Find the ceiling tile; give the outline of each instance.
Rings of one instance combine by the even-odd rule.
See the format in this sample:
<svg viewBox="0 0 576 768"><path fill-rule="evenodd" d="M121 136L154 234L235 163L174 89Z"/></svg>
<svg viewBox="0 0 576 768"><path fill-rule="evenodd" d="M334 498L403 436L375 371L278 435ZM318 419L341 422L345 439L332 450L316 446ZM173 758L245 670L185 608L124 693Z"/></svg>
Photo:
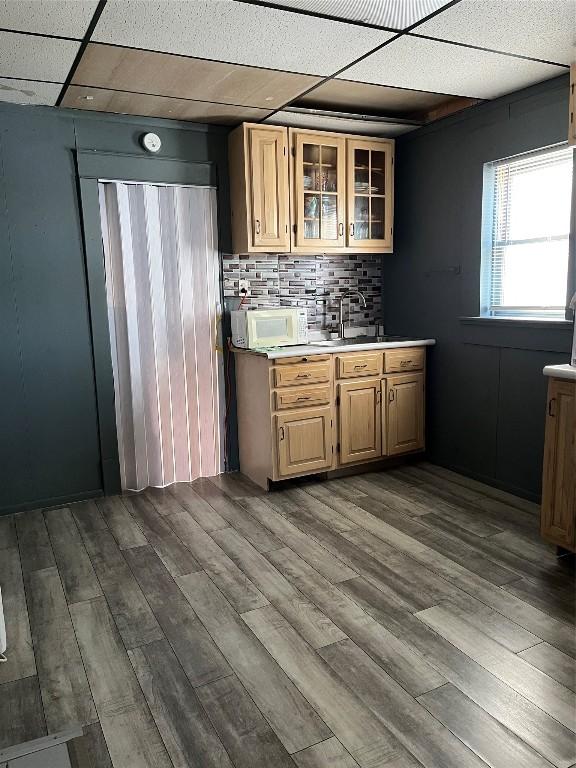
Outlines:
<svg viewBox="0 0 576 768"><path fill-rule="evenodd" d="M82 39L85 34L98 4L97 0L52 0L41 2L37 0L0 0L0 28Z"/></svg>
<svg viewBox="0 0 576 768"><path fill-rule="evenodd" d="M372 115L386 115L391 116L400 115L417 117L445 103L451 97L441 94L375 85L336 79L326 82L303 97L296 100L293 106L302 106L340 111L365 112Z"/></svg>
<svg viewBox="0 0 576 768"><path fill-rule="evenodd" d="M384 137L393 137L415 129L419 126L396 123L390 123L383 121L374 121L315 115L288 111L278 112L266 119L265 123L290 126L315 130L325 130L346 133Z"/></svg>
<svg viewBox="0 0 576 768"><path fill-rule="evenodd" d="M569 64L576 59L576 0L484 0L463 0L417 28L416 33L496 50L564 64Z"/></svg>
<svg viewBox="0 0 576 768"><path fill-rule="evenodd" d="M270 114L270 110L265 110L181 99L94 88L90 88L72 85L67 90L61 106L86 110L195 121L229 125L235 125L245 121L254 121L262 119Z"/></svg>
<svg viewBox="0 0 576 768"><path fill-rule="evenodd" d="M310 76L191 58L174 55L92 43L87 46L73 79L74 84L199 100L264 108L268 110L284 105L321 80Z"/></svg>
<svg viewBox="0 0 576 768"><path fill-rule="evenodd" d="M0 101L20 104L53 105L55 104L62 87L60 84L37 82L27 80L25 81L14 79L4 78L0 78Z"/></svg>
<svg viewBox="0 0 576 768"><path fill-rule="evenodd" d="M331 74L391 37L393 33L307 16L301 14L229 0L173 0L166 2L147 0L109 0L96 27L92 40L97 41L216 60L323 76Z"/></svg>
<svg viewBox="0 0 576 768"><path fill-rule="evenodd" d="M69 72L80 46L79 42L32 36L9 32L0 32L0 77L10 77L58 82L64 82Z"/></svg>
<svg viewBox="0 0 576 768"><path fill-rule="evenodd" d="M448 3L444 0L275 0L276 4L299 10L328 15L345 20L361 22L397 30L402 30L441 8Z"/></svg>
<svg viewBox="0 0 576 768"><path fill-rule="evenodd" d="M342 73L342 77L352 80L485 99L494 98L564 73L565 69L555 65L545 64L418 37L403 36Z"/></svg>

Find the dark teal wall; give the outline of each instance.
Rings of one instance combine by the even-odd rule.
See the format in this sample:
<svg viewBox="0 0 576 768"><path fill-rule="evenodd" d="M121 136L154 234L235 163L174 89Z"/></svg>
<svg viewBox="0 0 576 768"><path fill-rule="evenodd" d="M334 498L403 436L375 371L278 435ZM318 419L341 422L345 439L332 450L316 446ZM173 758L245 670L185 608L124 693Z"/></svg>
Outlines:
<svg viewBox="0 0 576 768"><path fill-rule="evenodd" d="M429 357L428 443L431 460L535 499L540 495L546 386L541 367L548 363L568 363L571 334L569 327L510 327L486 323L481 325L462 323L460 317L479 314L482 171L486 162L566 140L568 116L568 78L564 77L477 107L400 138L396 153L395 254L384 257L383 310L388 332L427 335L438 340Z"/></svg>
<svg viewBox="0 0 576 768"><path fill-rule="evenodd" d="M124 155L148 165L150 161L137 141L142 131L153 129L164 139L161 156L179 162L215 163L220 190L219 219L222 249L229 248L226 160L226 129L169 121L89 114L45 108L0 105L0 513L50 504L101 494L102 481L89 307L75 151L90 150Z"/></svg>

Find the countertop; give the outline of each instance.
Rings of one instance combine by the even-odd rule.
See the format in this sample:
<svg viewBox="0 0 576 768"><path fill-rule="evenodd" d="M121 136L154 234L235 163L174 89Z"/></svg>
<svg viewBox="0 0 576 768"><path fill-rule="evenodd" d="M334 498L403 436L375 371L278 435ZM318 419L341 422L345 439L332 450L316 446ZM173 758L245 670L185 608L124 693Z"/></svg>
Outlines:
<svg viewBox="0 0 576 768"><path fill-rule="evenodd" d="M563 365L553 365L545 366L543 370L544 375L547 376L557 378L572 380L576 381L576 367L569 364L565 364Z"/></svg>
<svg viewBox="0 0 576 768"><path fill-rule="evenodd" d="M418 339L407 341L396 341L350 344L339 346L316 346L313 344L273 348L257 350L240 350L235 348L234 351L245 352L265 356L270 360L293 357L320 355L344 352L354 352L367 350L427 346L436 344L435 339Z"/></svg>

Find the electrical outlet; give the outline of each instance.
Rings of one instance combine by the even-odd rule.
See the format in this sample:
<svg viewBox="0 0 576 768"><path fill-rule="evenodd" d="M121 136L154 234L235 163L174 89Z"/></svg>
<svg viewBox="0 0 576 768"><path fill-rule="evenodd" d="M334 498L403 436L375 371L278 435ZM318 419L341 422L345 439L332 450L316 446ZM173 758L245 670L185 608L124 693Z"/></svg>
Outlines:
<svg viewBox="0 0 576 768"><path fill-rule="evenodd" d="M240 279L239 282L239 292L242 294L247 294L249 290L249 280L247 279Z"/></svg>

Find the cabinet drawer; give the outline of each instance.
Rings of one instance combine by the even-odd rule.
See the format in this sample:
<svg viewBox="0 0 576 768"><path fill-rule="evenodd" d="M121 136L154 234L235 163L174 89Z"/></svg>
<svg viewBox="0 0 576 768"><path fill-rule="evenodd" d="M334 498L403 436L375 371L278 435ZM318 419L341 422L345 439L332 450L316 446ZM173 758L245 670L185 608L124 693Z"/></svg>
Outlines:
<svg viewBox="0 0 576 768"><path fill-rule="evenodd" d="M388 373L423 369L425 360L425 349L421 347L417 348L406 348L390 350L386 350L384 356L385 372Z"/></svg>
<svg viewBox="0 0 576 768"><path fill-rule="evenodd" d="M313 355L309 355L280 358L274 360L274 366L285 365L290 365L300 363L317 363L330 361L330 354L315 354Z"/></svg>
<svg viewBox="0 0 576 768"><path fill-rule="evenodd" d="M277 410L306 407L328 404L331 402L331 389L330 385L322 386L312 387L299 387L275 392L275 406Z"/></svg>
<svg viewBox="0 0 576 768"><path fill-rule="evenodd" d="M302 364L281 366L275 368L274 377L275 385L279 387L328 382L330 381L330 361L318 363L306 363Z"/></svg>
<svg viewBox="0 0 576 768"><path fill-rule="evenodd" d="M339 378L348 378L379 375L382 371L382 352L375 352L366 354L368 353L338 355L337 360L337 369Z"/></svg>

